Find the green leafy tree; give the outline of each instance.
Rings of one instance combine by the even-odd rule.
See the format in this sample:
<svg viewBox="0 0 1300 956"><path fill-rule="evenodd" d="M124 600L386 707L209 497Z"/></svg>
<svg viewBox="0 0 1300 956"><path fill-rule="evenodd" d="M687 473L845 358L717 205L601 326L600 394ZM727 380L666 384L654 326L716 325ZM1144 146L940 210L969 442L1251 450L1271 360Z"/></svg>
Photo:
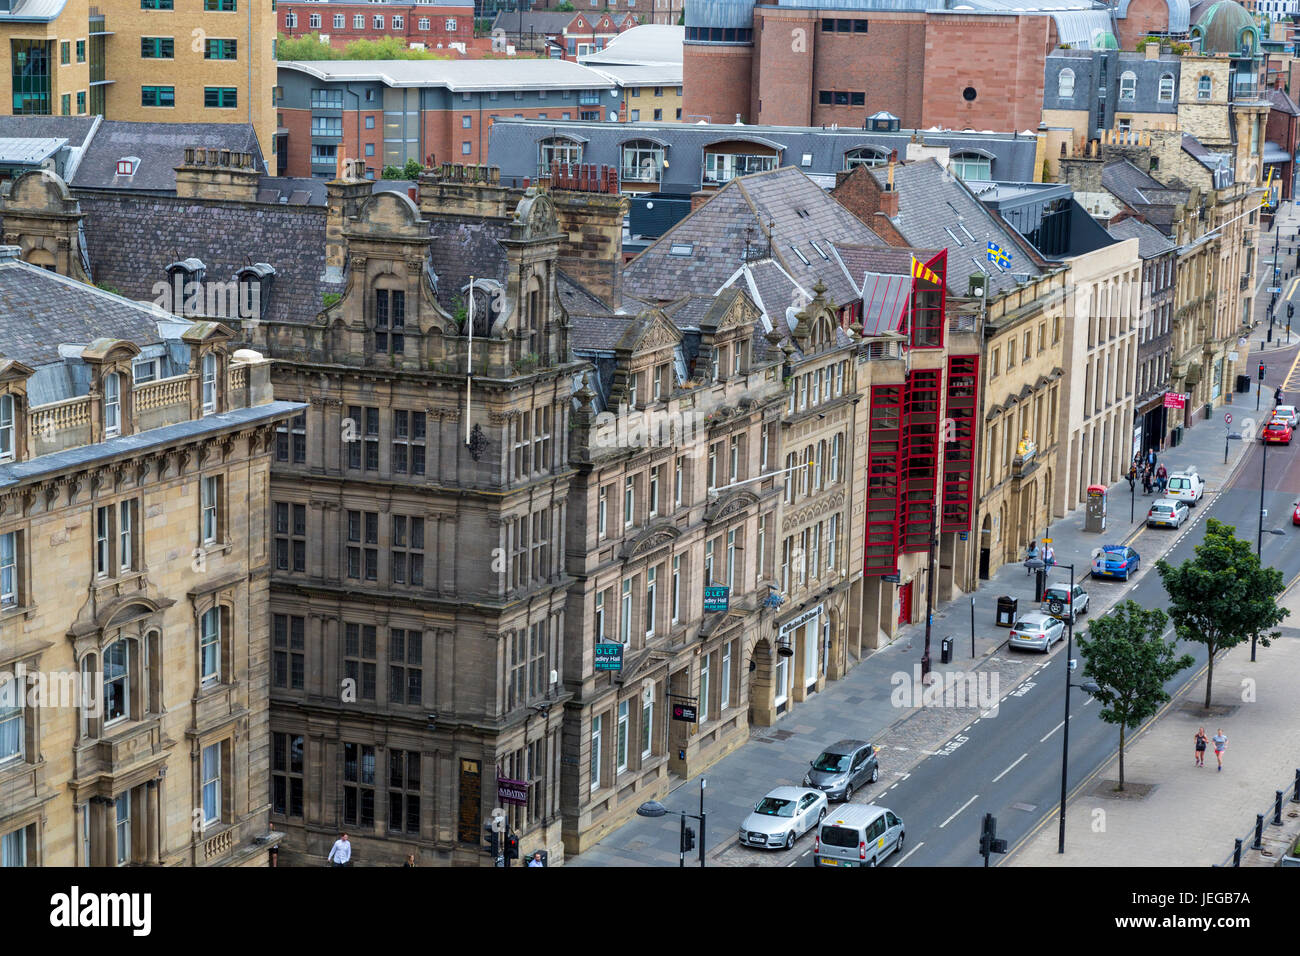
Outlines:
<svg viewBox="0 0 1300 956"><path fill-rule="evenodd" d="M382 168L381 176L384 180L399 180L403 178L403 168L395 165L387 165Z"/></svg>
<svg viewBox="0 0 1300 956"><path fill-rule="evenodd" d="M1091 679L1100 687L1092 694L1102 706L1100 716L1103 721L1119 725L1119 790L1124 790L1124 754L1126 731L1152 716L1170 697L1164 686L1173 676L1195 662L1191 654L1176 655L1176 643L1162 639L1169 618L1159 609L1148 610L1131 600L1125 600L1108 615L1091 621L1087 635L1079 638L1080 653L1085 662L1083 676Z"/></svg>
<svg viewBox="0 0 1300 956"><path fill-rule="evenodd" d="M423 165L417 160L413 159L408 159L402 170L403 174L402 178L409 180L414 180L418 178L420 174L424 169Z"/></svg>
<svg viewBox="0 0 1300 956"><path fill-rule="evenodd" d="M1262 566L1249 543L1235 536L1235 527L1211 518L1207 522L1205 538L1195 549L1196 556L1176 567L1161 559L1155 564L1170 599L1169 612L1179 639L1206 644L1208 653L1208 665L1205 708L1211 707L1214 656L1218 652L1256 637L1266 648L1281 633L1274 629L1290 612L1276 604L1276 598L1284 589L1283 575L1278 569Z"/></svg>
<svg viewBox="0 0 1300 956"><path fill-rule="evenodd" d="M305 61L341 59L341 52L333 49L329 44L322 42L319 33L313 33L300 37L289 37L283 34L278 35L276 46L276 58L280 61Z"/></svg>
<svg viewBox="0 0 1300 956"><path fill-rule="evenodd" d="M352 60L432 60L441 58L430 52L410 48L403 38L395 36L385 36L377 40L361 39L348 43L342 53L342 58Z"/></svg>

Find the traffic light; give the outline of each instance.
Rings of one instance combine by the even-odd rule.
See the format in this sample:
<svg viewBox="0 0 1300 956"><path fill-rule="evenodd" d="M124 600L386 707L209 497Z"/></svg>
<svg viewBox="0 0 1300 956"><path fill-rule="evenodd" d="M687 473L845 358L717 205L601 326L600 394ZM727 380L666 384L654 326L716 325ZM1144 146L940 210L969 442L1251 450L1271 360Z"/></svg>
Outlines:
<svg viewBox="0 0 1300 956"><path fill-rule="evenodd" d="M1265 377L1265 370L1266 368L1265 363L1261 362L1258 365L1258 380L1262 382Z"/></svg>
<svg viewBox="0 0 1300 956"><path fill-rule="evenodd" d="M485 852L489 853L493 858L499 856L499 836L489 825L485 832L485 837L487 842L487 846Z"/></svg>
<svg viewBox="0 0 1300 956"><path fill-rule="evenodd" d="M513 833L508 833L505 838L504 851L504 855L507 860L519 859L519 843L518 836Z"/></svg>
<svg viewBox="0 0 1300 956"><path fill-rule="evenodd" d="M1289 319L1294 316L1295 307L1293 303L1288 303L1287 314Z"/></svg>
<svg viewBox="0 0 1300 956"><path fill-rule="evenodd" d="M991 854L1005 854L1008 849L1007 840L996 838L996 818L990 813L986 813L983 821L979 846L979 853L984 859L984 866L989 866L989 858Z"/></svg>
<svg viewBox="0 0 1300 956"><path fill-rule="evenodd" d="M681 843L681 851L684 853L689 852L695 848L695 833L692 827L686 827L682 830Z"/></svg>

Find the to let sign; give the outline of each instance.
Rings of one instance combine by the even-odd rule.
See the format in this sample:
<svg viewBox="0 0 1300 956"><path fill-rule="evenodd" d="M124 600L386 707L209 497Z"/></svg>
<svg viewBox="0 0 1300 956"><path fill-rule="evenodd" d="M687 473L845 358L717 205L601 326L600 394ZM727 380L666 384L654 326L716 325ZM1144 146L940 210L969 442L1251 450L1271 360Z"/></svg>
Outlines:
<svg viewBox="0 0 1300 956"><path fill-rule="evenodd" d="M704 613L727 611L729 606L729 586L706 586L704 590Z"/></svg>
<svg viewBox="0 0 1300 956"><path fill-rule="evenodd" d="M620 671L622 666L623 645L618 643L595 645L594 664L594 670Z"/></svg>
<svg viewBox="0 0 1300 956"><path fill-rule="evenodd" d="M672 706L672 716L674 720L694 723L698 723L697 712L697 706L693 703L674 703Z"/></svg>
<svg viewBox="0 0 1300 956"><path fill-rule="evenodd" d="M498 778L498 801L503 804L526 805L528 799L529 783L510 779Z"/></svg>

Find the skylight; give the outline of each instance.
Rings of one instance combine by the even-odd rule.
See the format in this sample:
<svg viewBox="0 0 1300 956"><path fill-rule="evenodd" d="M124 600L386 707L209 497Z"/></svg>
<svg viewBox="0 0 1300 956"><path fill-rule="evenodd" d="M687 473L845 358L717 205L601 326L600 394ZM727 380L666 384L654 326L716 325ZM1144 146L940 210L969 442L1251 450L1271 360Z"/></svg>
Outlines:
<svg viewBox="0 0 1300 956"><path fill-rule="evenodd" d="M693 243L674 243L670 245L669 256L685 257L689 257L693 255Z"/></svg>
<svg viewBox="0 0 1300 956"><path fill-rule="evenodd" d="M810 262L807 258L798 248L793 245L788 246L794 254L806 265L810 265Z"/></svg>

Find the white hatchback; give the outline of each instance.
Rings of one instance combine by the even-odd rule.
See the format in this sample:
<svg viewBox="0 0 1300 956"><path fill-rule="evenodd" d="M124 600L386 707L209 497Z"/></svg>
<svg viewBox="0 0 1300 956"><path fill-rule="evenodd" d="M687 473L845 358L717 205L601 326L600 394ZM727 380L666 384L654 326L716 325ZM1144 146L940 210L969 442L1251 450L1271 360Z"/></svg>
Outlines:
<svg viewBox="0 0 1300 956"><path fill-rule="evenodd" d="M1277 405L1273 412L1273 418L1284 420L1294 428L1300 425L1300 413L1294 405Z"/></svg>

